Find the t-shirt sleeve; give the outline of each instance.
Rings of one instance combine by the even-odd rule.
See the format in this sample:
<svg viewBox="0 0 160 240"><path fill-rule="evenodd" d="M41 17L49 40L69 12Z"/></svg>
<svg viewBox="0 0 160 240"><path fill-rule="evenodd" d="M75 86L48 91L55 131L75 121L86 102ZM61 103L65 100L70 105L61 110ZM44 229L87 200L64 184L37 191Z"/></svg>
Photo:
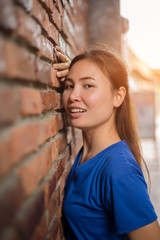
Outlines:
<svg viewBox="0 0 160 240"><path fill-rule="evenodd" d="M147 185L143 176L137 173L136 173L121 177L117 179L110 181L110 192L108 196L108 202L110 206L110 210L113 217L118 234L123 234L132 231L148 224L156 220L157 216L155 212L148 193Z"/></svg>

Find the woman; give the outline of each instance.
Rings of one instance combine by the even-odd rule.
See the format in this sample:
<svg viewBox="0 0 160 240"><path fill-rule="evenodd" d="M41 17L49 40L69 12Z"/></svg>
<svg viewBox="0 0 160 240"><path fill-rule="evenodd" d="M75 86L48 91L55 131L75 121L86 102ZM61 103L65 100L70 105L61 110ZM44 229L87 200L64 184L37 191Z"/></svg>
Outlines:
<svg viewBox="0 0 160 240"><path fill-rule="evenodd" d="M146 183L142 171L142 158L132 115L128 83L128 78L126 68L122 61L113 50L101 43L95 45L86 52L74 58L71 63L68 71L66 67L62 64L54 67L64 69L68 74L64 81L64 89L62 98L64 107L72 125L73 126L82 130L83 140L83 145L76 158L70 173L67 179L65 190L65 197L63 205L64 226L67 239L89 240L108 239L155 240L160 240L160 229L157 221L157 217L149 197ZM62 76L65 76L66 72L61 71ZM64 52L61 52L61 59Z"/></svg>

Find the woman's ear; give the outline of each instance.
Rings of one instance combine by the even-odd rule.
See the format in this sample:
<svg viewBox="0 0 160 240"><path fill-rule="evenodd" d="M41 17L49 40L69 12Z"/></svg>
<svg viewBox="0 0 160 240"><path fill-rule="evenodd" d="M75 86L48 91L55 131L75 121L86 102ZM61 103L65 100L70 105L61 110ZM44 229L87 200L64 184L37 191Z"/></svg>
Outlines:
<svg viewBox="0 0 160 240"><path fill-rule="evenodd" d="M117 90L115 90L114 97L114 107L119 107L122 103L126 95L126 91L125 87L121 87Z"/></svg>

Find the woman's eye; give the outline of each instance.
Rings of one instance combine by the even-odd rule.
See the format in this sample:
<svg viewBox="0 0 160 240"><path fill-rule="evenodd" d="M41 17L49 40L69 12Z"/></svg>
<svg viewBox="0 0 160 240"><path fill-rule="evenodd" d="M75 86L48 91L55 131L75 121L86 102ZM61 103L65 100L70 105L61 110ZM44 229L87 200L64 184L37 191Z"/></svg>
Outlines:
<svg viewBox="0 0 160 240"><path fill-rule="evenodd" d="M85 88L92 88L94 86L90 84L85 84Z"/></svg>
<svg viewBox="0 0 160 240"><path fill-rule="evenodd" d="M69 85L65 85L64 88L65 89L69 89L73 88L73 85L71 84L67 84Z"/></svg>

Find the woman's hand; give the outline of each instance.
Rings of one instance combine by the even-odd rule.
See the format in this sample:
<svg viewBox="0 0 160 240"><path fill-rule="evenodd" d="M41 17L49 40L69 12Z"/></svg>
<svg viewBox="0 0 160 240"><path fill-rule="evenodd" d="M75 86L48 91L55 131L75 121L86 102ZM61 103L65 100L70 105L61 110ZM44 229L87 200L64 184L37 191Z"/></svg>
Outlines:
<svg viewBox="0 0 160 240"><path fill-rule="evenodd" d="M69 68L71 60L66 56L60 47L56 46L55 49L56 47L56 54L57 58L62 62L60 63L53 64L53 66L57 71L58 69L57 73L57 77L61 80L59 81L64 81L64 80L67 75L69 71Z"/></svg>

